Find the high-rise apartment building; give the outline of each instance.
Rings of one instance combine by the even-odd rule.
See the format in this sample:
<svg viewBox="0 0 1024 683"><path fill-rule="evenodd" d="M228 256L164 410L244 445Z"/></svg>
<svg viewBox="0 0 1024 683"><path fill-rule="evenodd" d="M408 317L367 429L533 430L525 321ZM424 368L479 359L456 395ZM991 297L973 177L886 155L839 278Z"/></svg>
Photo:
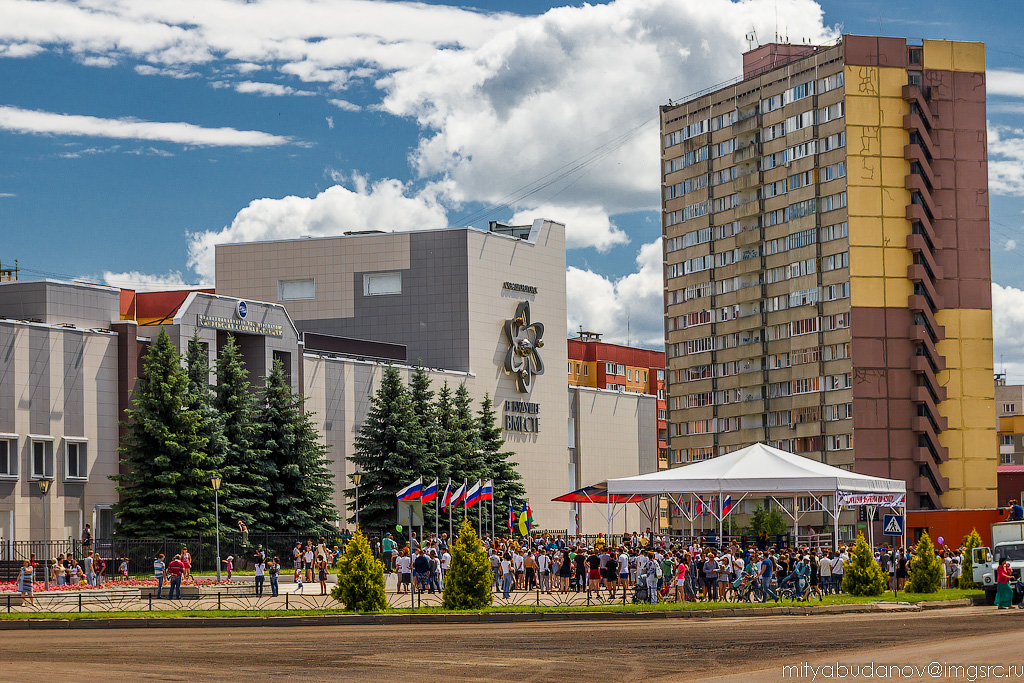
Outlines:
<svg viewBox="0 0 1024 683"><path fill-rule="evenodd" d="M835 46L765 45L744 54L743 80L685 102L661 107L666 328L671 463L682 464L713 457L755 442L763 442L857 472L907 480L909 508L990 507L997 502L986 146L984 49L983 44L926 40L914 46L901 39L846 35Z"/></svg>

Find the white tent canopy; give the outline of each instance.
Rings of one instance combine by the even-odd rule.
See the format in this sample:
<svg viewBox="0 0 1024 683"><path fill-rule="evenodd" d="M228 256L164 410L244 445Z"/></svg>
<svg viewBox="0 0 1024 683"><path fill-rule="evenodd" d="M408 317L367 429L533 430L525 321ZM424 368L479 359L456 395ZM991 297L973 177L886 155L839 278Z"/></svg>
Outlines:
<svg viewBox="0 0 1024 683"><path fill-rule="evenodd" d="M838 491L877 493L906 493L905 481L873 477L844 470L762 444L757 443L719 457L685 466L637 476L608 480L607 489L610 494L707 494L731 493L770 494L797 493L834 493Z"/></svg>
<svg viewBox="0 0 1024 683"><path fill-rule="evenodd" d="M723 494L739 494L736 505L749 494L771 497L792 519L796 540L801 514L811 510L801 509L798 498L805 495L814 501L814 508L832 516L834 546L839 543L840 493L889 494L901 501L894 505L905 508L906 482L869 476L852 472L756 442L752 445L712 459L685 466L637 476L607 480L606 485L608 495L665 495L672 499L682 514L690 521L692 534L694 516L709 511L717 519L721 538L723 520L730 514L732 508ZM791 501L792 512L781 502L783 498ZM703 495L713 496L712 502L705 503ZM683 503L683 496L690 496L690 503Z"/></svg>

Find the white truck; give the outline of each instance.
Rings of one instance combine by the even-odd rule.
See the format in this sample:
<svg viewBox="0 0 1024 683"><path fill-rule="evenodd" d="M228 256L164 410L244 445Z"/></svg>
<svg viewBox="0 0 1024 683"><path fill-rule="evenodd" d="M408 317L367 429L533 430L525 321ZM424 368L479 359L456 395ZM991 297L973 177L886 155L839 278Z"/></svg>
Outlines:
<svg viewBox="0 0 1024 683"><path fill-rule="evenodd" d="M981 547L975 548L971 559L973 570L973 580L982 585L986 593L986 603L994 604L996 585L996 570L1003 559L1009 559L1015 576L1019 577L1024 569L1024 521L1008 521L991 524L993 548Z"/></svg>

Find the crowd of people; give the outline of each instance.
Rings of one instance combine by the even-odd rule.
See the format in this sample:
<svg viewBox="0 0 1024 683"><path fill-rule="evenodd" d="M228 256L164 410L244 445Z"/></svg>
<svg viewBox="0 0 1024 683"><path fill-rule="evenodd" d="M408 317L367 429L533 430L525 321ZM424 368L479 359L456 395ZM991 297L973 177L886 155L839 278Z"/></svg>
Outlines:
<svg viewBox="0 0 1024 683"><path fill-rule="evenodd" d="M770 543L764 534L751 543L712 544L705 539L668 539L648 532L630 533L607 540L602 536L588 539L550 535L527 538L482 538L492 570L492 589L508 599L513 591L538 591L542 593L587 592L601 600L626 600L632 594L634 601L733 601L806 600L841 593L846 564L850 559L852 545L842 544L837 548L801 546L792 548ZM448 534L429 534L421 542L413 531L407 543L399 545L390 533L373 544L388 573L396 573L398 593L413 591L433 593L441 590L451 561ZM908 577L908 563L914 551L881 546L872 551L880 567L889 574L889 589L903 590ZM956 587L960 573L962 552L943 547L937 554L944 567L942 587Z"/></svg>

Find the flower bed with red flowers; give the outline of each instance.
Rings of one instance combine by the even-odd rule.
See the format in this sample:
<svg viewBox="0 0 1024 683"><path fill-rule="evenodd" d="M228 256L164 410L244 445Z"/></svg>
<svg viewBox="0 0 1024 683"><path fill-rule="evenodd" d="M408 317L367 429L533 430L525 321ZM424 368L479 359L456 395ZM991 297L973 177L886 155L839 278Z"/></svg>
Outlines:
<svg viewBox="0 0 1024 683"><path fill-rule="evenodd" d="M126 579L120 577L103 582L102 586L97 587L83 584L79 586L50 584L50 592L62 592L84 590L111 589L139 588L144 587L156 587L158 583L155 577L143 578L132 578ZM182 586L196 586L200 587L218 585L216 579L201 579L187 579L182 582ZM0 593L18 593L18 582L0 582ZM32 588L37 592L44 591L45 582L35 581ZM241 581L221 581L220 585L245 583Z"/></svg>

